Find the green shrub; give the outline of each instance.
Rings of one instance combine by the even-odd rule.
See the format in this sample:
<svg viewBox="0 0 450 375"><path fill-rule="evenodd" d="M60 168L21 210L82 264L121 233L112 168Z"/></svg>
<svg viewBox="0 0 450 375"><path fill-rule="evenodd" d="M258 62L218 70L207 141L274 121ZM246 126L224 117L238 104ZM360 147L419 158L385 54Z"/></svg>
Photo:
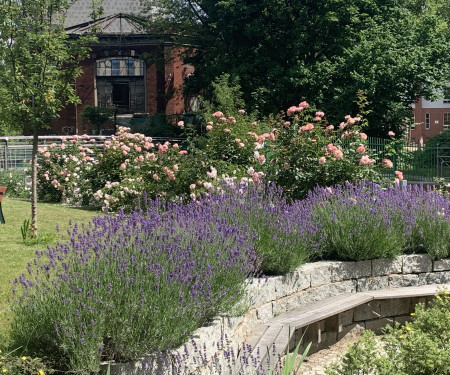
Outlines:
<svg viewBox="0 0 450 375"><path fill-rule="evenodd" d="M0 374L11 375L41 375L52 374L53 372L52 370L47 368L47 367L41 359L22 355L23 356L17 356L17 351L8 353L4 353L0 349Z"/></svg>
<svg viewBox="0 0 450 375"><path fill-rule="evenodd" d="M26 178L29 174L28 170L18 169L13 169L9 170L0 170L0 186L6 186L8 189L6 193L7 196L19 198L29 198L30 194L30 187L25 184Z"/></svg>
<svg viewBox="0 0 450 375"><path fill-rule="evenodd" d="M330 375L357 375L361 374L382 375L429 375L433 374L441 375L450 373L450 321L449 317L450 305L449 291L439 293L426 310L424 304L418 304L412 316L413 320L404 326L398 324L394 327L387 327L380 343L376 343L374 332L366 331L360 339L350 348L341 361L332 365L326 372Z"/></svg>

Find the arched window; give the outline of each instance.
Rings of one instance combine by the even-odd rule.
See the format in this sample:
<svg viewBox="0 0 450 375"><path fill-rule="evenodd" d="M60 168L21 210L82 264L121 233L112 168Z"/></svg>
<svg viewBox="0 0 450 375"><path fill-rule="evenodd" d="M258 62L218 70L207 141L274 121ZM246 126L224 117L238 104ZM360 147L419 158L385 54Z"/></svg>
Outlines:
<svg viewBox="0 0 450 375"><path fill-rule="evenodd" d="M144 64L142 60L137 59L130 57L113 57L111 58L106 58L100 59L96 61L96 75L99 77L107 77L118 76L122 77L143 76L144 74Z"/></svg>

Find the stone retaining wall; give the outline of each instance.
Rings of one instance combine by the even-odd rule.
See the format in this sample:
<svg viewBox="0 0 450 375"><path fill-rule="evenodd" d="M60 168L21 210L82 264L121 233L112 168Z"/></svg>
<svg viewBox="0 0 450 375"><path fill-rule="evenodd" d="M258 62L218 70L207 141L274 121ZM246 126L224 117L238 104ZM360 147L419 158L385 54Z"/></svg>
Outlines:
<svg viewBox="0 0 450 375"><path fill-rule="evenodd" d="M341 294L402 287L446 283L450 282L450 259L434 261L427 255L405 255L392 259L380 259L356 262L324 261L305 264L287 275L251 280L246 285L245 313L239 316L219 316L209 325L198 329L193 336L195 343L188 343L178 352L185 357L183 365L194 367L199 358L193 359L199 348L202 348L202 358L212 358L219 352L217 348L226 347L228 351L232 350L235 356L240 352L242 341L250 343L259 336L261 329L274 317L289 310L305 306L311 303ZM373 301L366 307L362 306L347 313L353 317L345 326L347 331L357 324L363 324L367 328L378 328L394 320L386 317L404 316L410 313L412 299L393 306L390 301ZM124 375L151 373L140 370L140 363L112 367L111 375L119 374ZM387 315L381 312L391 308L391 313ZM392 311L393 307L401 309L398 313ZM374 318L374 312L379 310L380 315Z"/></svg>

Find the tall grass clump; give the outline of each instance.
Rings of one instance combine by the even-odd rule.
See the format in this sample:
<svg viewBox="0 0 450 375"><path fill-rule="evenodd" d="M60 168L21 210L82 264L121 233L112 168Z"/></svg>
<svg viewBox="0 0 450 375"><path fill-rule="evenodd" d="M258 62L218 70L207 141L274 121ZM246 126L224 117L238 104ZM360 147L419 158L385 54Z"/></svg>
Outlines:
<svg viewBox="0 0 450 375"><path fill-rule="evenodd" d="M128 215L120 213L115 217L99 217L87 226L80 228L75 224L69 233L70 241L36 252L36 259L28 267L28 276L22 275L16 280L11 337L14 346L20 346L30 354L47 356L61 369L86 373L98 371L101 359L126 360L163 349L176 347L186 341L192 332L209 319L233 305L240 297L244 280L258 268L258 261L248 227L235 225L216 215L208 206L194 203L185 206L152 201L147 211L135 211Z"/></svg>

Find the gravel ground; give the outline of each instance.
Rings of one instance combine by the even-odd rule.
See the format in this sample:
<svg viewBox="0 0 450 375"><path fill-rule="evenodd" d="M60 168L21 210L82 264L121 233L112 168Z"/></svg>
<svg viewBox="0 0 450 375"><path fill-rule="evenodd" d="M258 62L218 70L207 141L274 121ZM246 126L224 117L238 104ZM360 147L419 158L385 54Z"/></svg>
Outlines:
<svg viewBox="0 0 450 375"><path fill-rule="evenodd" d="M301 366L298 373L304 375L326 375L325 371L325 367L340 359L346 352L348 347L357 341L358 337L363 333L363 329L359 330L354 330L350 332L335 344L328 348L323 349L307 357Z"/></svg>

